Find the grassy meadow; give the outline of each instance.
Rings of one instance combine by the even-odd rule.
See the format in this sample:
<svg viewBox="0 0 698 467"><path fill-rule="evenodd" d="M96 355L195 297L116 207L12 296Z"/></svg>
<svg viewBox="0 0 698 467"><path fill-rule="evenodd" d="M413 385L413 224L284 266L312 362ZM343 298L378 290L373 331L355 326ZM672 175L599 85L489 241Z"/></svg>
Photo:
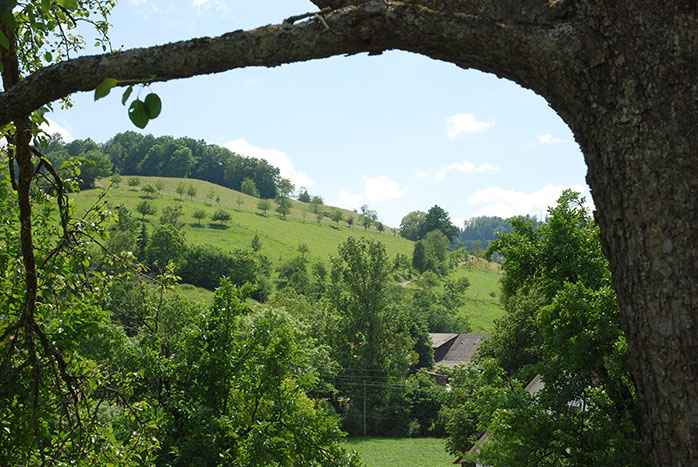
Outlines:
<svg viewBox="0 0 698 467"><path fill-rule="evenodd" d="M449 277L454 278L467 277L470 282L470 287L464 292L464 299L465 303L458 311L469 318L473 333L491 333L494 326L494 321L505 313L499 299L500 293L500 281L501 274L497 263L490 263L480 258L476 258L471 263L463 265L452 271Z"/></svg>
<svg viewBox="0 0 698 467"><path fill-rule="evenodd" d="M441 467L451 465L456 458L445 451L445 439L431 438L385 438L359 437L346 439L342 444L349 450L356 450L360 455L362 462L368 467L389 467L400 466Z"/></svg>
<svg viewBox="0 0 698 467"><path fill-rule="evenodd" d="M383 242L391 259L398 253L411 256L414 243L397 235L387 225L383 233L377 230L375 225L365 231L358 223L358 214L342 209L345 219L349 215L353 215L355 224L351 229L345 220L338 224L326 217L318 224L316 215L309 211L310 205L293 200L290 214L284 219L275 211L276 205L272 200L272 207L265 215L257 209L258 199L208 182L197 180L139 176L140 186L133 188L126 186L129 176L124 176L120 186L109 188L107 198L112 206L122 205L127 207L134 217L140 218L135 206L143 199L150 199L158 212L153 216L146 216L145 221L151 227L157 224L163 208L167 206L182 206L183 214L180 220L186 224L182 230L187 242L194 245L206 244L226 250L250 247L253 236L258 235L261 242L261 253L267 256L275 267L300 253L296 252L300 243L308 244L310 262L323 261L329 264L329 255L337 255L337 245L344 241L350 236L362 236ZM73 197L79 213L89 208L98 198L100 190L85 190ZM181 199L175 190L179 182L194 185L198 193L192 200L185 194ZM147 198L140 188L147 184L155 185L158 180L164 183L164 189L155 197ZM210 218L217 209L223 209L231 215L231 220L222 224L212 222ZM206 211L208 217L199 223L193 216L194 211L199 209ZM334 207L324 206L326 211L335 211Z"/></svg>

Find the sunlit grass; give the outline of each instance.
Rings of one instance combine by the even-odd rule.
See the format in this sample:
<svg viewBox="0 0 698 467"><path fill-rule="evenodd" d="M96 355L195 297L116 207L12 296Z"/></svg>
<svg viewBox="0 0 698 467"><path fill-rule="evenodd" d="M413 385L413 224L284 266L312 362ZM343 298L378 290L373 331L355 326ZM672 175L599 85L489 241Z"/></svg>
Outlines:
<svg viewBox="0 0 698 467"><path fill-rule="evenodd" d="M258 235L261 242L260 253L268 257L275 267L299 254L297 250L300 243L308 244L310 262L322 261L329 264L329 256L337 254L337 246L351 236L361 236L383 242L390 257L400 253L412 256L413 242L402 238L388 227L381 233L374 226L366 231L358 225L358 214L342 209L344 216L353 215L356 223L351 229L344 220L337 224L326 217L318 224L317 216L309 211L310 205L293 200L291 213L284 219L274 211L276 204L272 201L272 209L264 214L257 209L258 199L208 182L197 180L139 176L140 186L133 188L127 186L128 176L124 176L120 187L111 187L107 198L111 206L126 206L134 217L141 218L136 209L136 205L141 202L145 194L139 190L145 184L154 184L159 180L166 184L160 194L150 199L158 212L153 216L146 216L145 221L149 230L158 223L162 210L167 206L182 206L183 214L180 220L186 224L181 230L187 242L193 245L210 245L226 250L251 247L253 236ZM98 196L98 190L85 190L73 197L79 214L93 204ZM182 198L175 192L179 182L195 185L197 196L190 200L185 194ZM231 215L231 220L224 223L212 222L210 218L217 209L223 209ZM192 214L200 208L207 213L207 218L199 223ZM325 210L332 211L337 208L325 206Z"/></svg>
<svg viewBox="0 0 698 467"><path fill-rule="evenodd" d="M441 467L451 465L455 458L447 453L445 449L445 439L431 438L385 438L361 437L359 438L350 438L342 442L346 449L358 451L362 460L367 467L391 467L398 466Z"/></svg>

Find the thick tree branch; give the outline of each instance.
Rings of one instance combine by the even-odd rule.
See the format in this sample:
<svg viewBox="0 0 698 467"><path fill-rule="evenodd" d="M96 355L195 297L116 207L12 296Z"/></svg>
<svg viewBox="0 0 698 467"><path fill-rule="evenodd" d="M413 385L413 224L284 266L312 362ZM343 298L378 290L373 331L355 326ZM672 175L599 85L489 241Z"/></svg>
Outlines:
<svg viewBox="0 0 698 467"><path fill-rule="evenodd" d="M496 2L417 0L405 2L373 0L335 11L328 11L301 23L285 22L280 25L271 25L248 31L236 31L214 38L201 38L158 46L115 53L77 58L41 69L0 95L0 124L7 123L44 105L78 91L88 91L95 88L106 78L116 78L124 85L140 82L164 81L220 72L250 66L272 66L345 54L367 52L377 54L390 49L402 49L453 62L465 68L474 67L506 76L532 88L553 71L546 66L552 61L550 53L559 54L560 48L555 34L558 19L565 11L564 7L541 0L508 1Z"/></svg>

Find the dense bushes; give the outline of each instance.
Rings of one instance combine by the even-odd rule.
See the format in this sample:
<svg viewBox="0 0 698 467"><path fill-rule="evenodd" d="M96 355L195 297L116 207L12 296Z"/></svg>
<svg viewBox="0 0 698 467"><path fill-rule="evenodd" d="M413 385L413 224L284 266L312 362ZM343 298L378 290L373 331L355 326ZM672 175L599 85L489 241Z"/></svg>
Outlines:
<svg viewBox="0 0 698 467"><path fill-rule="evenodd" d="M195 246L185 249L183 266L177 271L184 282L212 290L217 287L222 277L227 277L234 285L241 286L246 283L256 284L258 288L252 295L256 300L264 301L268 296L270 287L266 281L263 273L267 267L265 260L246 250L237 250L230 252L225 252L217 248L208 246Z"/></svg>

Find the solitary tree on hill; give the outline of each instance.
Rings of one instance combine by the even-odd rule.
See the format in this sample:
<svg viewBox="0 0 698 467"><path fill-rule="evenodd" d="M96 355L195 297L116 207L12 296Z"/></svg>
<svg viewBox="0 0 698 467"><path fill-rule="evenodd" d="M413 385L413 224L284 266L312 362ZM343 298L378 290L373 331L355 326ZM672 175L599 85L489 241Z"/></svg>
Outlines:
<svg viewBox="0 0 698 467"><path fill-rule="evenodd" d="M231 214L226 211L222 209L219 209L215 211L211 217L211 220L215 222L215 221L219 221L222 226L224 222L228 222L231 218Z"/></svg>
<svg viewBox="0 0 698 467"><path fill-rule="evenodd" d="M186 191L186 184L185 186L184 182L179 182L176 187L176 193L180 196L180 200L181 200Z"/></svg>
<svg viewBox="0 0 698 467"><path fill-rule="evenodd" d="M129 177L127 181L128 186L134 189L138 186L140 185L140 178L138 177Z"/></svg>
<svg viewBox="0 0 698 467"><path fill-rule="evenodd" d="M121 182L122 182L122 178L120 174L119 173L115 173L110 179L111 182L114 186L118 188L119 187Z"/></svg>
<svg viewBox="0 0 698 467"><path fill-rule="evenodd" d="M261 211L266 215L267 211L271 208L271 202L267 199L260 199L257 204L257 208Z"/></svg>
<svg viewBox="0 0 698 467"><path fill-rule="evenodd" d="M205 210L201 209L194 210L193 217L198 220L197 221L197 225L201 225L201 220L202 220L207 217L207 214Z"/></svg>
<svg viewBox="0 0 698 467"><path fill-rule="evenodd" d="M189 184L187 188L187 196L189 196L190 200L194 198L197 194L197 189L193 184Z"/></svg>
<svg viewBox="0 0 698 467"><path fill-rule="evenodd" d="M336 224L338 229L338 225L341 220L343 220L343 215L341 211L337 209L336 209L331 213L330 217Z"/></svg>
<svg viewBox="0 0 698 467"><path fill-rule="evenodd" d="M291 204L288 198L279 196L275 201L277 205L276 211L283 216L281 217L284 218L291 212Z"/></svg>
<svg viewBox="0 0 698 467"><path fill-rule="evenodd" d="M146 193L147 196L149 196L153 197L156 192L157 194L157 189L154 185L150 184L145 184L141 189L142 192Z"/></svg>
<svg viewBox="0 0 698 467"><path fill-rule="evenodd" d="M150 215L156 215L157 210L150 200L143 200L138 203L136 207L136 211L142 215L142 219L145 219L145 216Z"/></svg>

